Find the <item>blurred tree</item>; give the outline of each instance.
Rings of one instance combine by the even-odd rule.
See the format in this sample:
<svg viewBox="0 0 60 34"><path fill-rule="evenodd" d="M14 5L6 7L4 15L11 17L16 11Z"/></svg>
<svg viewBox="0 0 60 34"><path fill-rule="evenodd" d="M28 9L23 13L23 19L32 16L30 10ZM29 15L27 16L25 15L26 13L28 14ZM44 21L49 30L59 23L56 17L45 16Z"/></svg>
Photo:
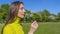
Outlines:
<svg viewBox="0 0 60 34"><path fill-rule="evenodd" d="M48 22L49 21L48 17L50 16L50 12L49 11L45 9L41 14L42 15L42 19L44 22Z"/></svg>
<svg viewBox="0 0 60 34"><path fill-rule="evenodd" d="M1 8L8 10L9 10L9 4L3 4L2 3Z"/></svg>
<svg viewBox="0 0 60 34"><path fill-rule="evenodd" d="M30 16L31 12L28 10L26 10L26 13L23 21L26 22L30 22L31 21L31 17Z"/></svg>
<svg viewBox="0 0 60 34"><path fill-rule="evenodd" d="M6 18L6 14L5 16L6 12L3 11L7 11L5 9L1 8L0 8L0 23L2 23Z"/></svg>
<svg viewBox="0 0 60 34"><path fill-rule="evenodd" d="M60 21L60 11L57 15L57 20Z"/></svg>
<svg viewBox="0 0 60 34"><path fill-rule="evenodd" d="M2 4L0 8L0 18L1 22L0 20L1 24L3 20L4 21L5 21L9 10L9 5L7 4Z"/></svg>
<svg viewBox="0 0 60 34"><path fill-rule="evenodd" d="M49 17L49 21L51 22L55 22L56 20L56 15L55 14L51 14Z"/></svg>
<svg viewBox="0 0 60 34"><path fill-rule="evenodd" d="M35 21L40 22L41 20L41 14L35 13L33 13L33 20L37 20Z"/></svg>

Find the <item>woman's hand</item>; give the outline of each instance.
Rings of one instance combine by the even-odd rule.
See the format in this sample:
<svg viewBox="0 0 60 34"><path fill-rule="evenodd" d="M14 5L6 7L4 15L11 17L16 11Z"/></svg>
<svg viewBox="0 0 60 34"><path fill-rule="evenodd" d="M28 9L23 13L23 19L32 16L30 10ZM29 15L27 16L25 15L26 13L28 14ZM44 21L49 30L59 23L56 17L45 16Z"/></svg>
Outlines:
<svg viewBox="0 0 60 34"><path fill-rule="evenodd" d="M31 26L30 30L28 34L33 34L36 30L38 28L38 24L37 21L34 21L31 25Z"/></svg>

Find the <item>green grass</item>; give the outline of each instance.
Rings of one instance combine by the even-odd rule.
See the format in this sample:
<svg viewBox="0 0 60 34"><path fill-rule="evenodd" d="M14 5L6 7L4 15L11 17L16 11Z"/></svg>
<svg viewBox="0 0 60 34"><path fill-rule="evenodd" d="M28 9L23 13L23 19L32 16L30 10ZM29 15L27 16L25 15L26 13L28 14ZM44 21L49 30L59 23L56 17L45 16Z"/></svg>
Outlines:
<svg viewBox="0 0 60 34"><path fill-rule="evenodd" d="M0 34L1 34L1 29L2 31L3 24L0 24Z"/></svg>
<svg viewBox="0 0 60 34"><path fill-rule="evenodd" d="M54 22L50 23L46 22L48 23L39 23L39 27L38 28L34 33L35 34L60 34L60 22L56 23L58 22L52 23ZM25 33L26 34L28 33L30 26L30 24L28 23L23 23L22 26L23 24L23 29ZM0 26L0 32L1 30L3 25L1 23Z"/></svg>

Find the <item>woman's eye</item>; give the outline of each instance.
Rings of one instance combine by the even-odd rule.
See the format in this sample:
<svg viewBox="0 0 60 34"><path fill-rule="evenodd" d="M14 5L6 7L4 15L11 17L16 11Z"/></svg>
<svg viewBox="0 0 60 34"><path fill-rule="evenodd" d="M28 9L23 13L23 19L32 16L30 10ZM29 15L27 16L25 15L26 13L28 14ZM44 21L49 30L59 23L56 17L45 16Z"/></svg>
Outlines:
<svg viewBox="0 0 60 34"><path fill-rule="evenodd" d="M23 8L20 9L23 10Z"/></svg>
<svg viewBox="0 0 60 34"><path fill-rule="evenodd" d="M21 10L25 9L23 8L22 6Z"/></svg>

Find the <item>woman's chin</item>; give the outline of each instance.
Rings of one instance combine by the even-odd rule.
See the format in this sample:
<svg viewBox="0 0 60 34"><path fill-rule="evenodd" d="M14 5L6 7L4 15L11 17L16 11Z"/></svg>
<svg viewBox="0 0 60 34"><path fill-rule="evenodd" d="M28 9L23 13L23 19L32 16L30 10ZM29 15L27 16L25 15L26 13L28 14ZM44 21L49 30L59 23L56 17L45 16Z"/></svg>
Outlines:
<svg viewBox="0 0 60 34"><path fill-rule="evenodd" d="M24 16L20 15L22 16L19 15L18 17L20 18L24 18Z"/></svg>
<svg viewBox="0 0 60 34"><path fill-rule="evenodd" d="M24 16L19 17L22 18L24 18Z"/></svg>

